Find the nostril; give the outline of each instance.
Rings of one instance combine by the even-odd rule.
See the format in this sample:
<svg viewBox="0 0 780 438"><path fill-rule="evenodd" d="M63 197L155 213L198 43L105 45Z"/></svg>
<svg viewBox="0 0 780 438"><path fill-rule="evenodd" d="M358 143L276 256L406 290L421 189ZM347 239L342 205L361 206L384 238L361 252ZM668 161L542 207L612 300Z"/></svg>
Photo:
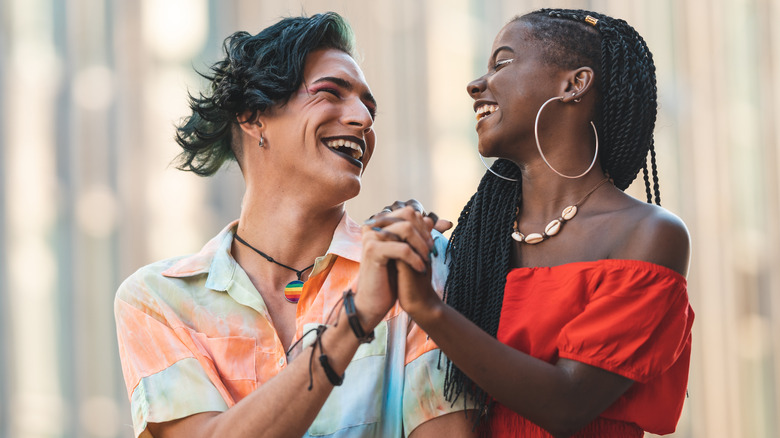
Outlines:
<svg viewBox="0 0 780 438"><path fill-rule="evenodd" d="M467 84L467 93L473 97L479 94L484 91L486 87L486 83L483 77L475 79Z"/></svg>

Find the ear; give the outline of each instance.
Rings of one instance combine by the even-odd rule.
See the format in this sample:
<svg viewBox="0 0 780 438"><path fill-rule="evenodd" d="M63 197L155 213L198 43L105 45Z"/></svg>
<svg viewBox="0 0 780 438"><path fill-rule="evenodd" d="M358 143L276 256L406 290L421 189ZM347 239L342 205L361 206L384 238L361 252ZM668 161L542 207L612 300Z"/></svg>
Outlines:
<svg viewBox="0 0 780 438"><path fill-rule="evenodd" d="M568 73L566 87L564 91L563 102L569 102L580 99L586 95L593 86L594 78L594 73L591 67L581 67Z"/></svg>
<svg viewBox="0 0 780 438"><path fill-rule="evenodd" d="M250 136L258 142L262 134L264 128L259 115L254 113L251 111L247 111L237 116L238 125L244 134Z"/></svg>

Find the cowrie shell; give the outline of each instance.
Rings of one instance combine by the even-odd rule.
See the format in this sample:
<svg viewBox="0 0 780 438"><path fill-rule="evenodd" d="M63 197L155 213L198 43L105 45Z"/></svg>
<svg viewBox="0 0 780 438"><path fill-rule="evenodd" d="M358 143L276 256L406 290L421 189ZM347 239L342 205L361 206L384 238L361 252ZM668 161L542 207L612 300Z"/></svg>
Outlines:
<svg viewBox="0 0 780 438"><path fill-rule="evenodd" d="M532 233L525 237L525 242L529 244L536 244L544 240L544 236L542 234L538 233Z"/></svg>
<svg viewBox="0 0 780 438"><path fill-rule="evenodd" d="M549 236L553 236L557 234L560 230L562 223L559 219L555 219L548 224L545 229L545 234Z"/></svg>
<svg viewBox="0 0 780 438"><path fill-rule="evenodd" d="M561 216L566 221L570 220L576 215L578 210L577 206L573 205L565 208L562 213Z"/></svg>

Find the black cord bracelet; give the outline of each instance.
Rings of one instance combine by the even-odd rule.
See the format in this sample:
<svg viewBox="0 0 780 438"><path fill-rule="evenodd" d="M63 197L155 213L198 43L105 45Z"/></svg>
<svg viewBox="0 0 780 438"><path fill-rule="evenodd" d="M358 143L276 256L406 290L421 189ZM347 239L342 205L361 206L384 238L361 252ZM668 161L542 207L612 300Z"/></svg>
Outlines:
<svg viewBox="0 0 780 438"><path fill-rule="evenodd" d="M345 291L343 295L344 308L348 319L349 324L353 332L361 344L365 343L369 343L374 340L375 336L373 329L369 334L365 332L360 323L354 301L354 292L350 289Z"/></svg>
<svg viewBox="0 0 780 438"><path fill-rule="evenodd" d="M335 386L339 386L343 383L344 375L339 376L333 369L330 365L327 357L324 353L319 356L319 360L328 379L331 384Z"/></svg>
<svg viewBox="0 0 780 438"><path fill-rule="evenodd" d="M322 335L327 328L324 324L317 327L317 337L314 344L311 358L313 358L314 354L314 350L318 344L321 352L319 357L319 361L330 383L335 386L339 386L343 383L344 375L338 375L330 365L326 354L325 354L321 339ZM310 391L312 387L311 381L309 389ZM311 371L311 359L310 360L310 373Z"/></svg>

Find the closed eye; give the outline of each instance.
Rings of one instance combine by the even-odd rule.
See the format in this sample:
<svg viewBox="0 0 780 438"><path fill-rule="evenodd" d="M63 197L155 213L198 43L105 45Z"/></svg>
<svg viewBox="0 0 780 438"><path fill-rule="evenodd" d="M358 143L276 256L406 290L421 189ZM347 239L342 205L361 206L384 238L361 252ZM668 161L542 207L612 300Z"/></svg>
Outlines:
<svg viewBox="0 0 780 438"><path fill-rule="evenodd" d="M336 77L322 77L313 82L313 86L308 92L312 94L322 91L326 92L338 98L342 98L343 96L342 90L344 90L348 93L354 90L354 85L350 82L342 78ZM372 119L375 119L377 112L376 100L369 91L365 91L360 97L364 104L367 108Z"/></svg>
<svg viewBox="0 0 780 438"><path fill-rule="evenodd" d="M513 59L507 59L505 60L497 61L493 67L493 71L497 71L506 66L510 64L515 60Z"/></svg>
<svg viewBox="0 0 780 438"><path fill-rule="evenodd" d="M332 88L322 88L316 91L319 92L321 91L329 93L335 96L340 98L341 96L341 94L339 90Z"/></svg>

